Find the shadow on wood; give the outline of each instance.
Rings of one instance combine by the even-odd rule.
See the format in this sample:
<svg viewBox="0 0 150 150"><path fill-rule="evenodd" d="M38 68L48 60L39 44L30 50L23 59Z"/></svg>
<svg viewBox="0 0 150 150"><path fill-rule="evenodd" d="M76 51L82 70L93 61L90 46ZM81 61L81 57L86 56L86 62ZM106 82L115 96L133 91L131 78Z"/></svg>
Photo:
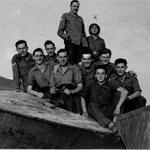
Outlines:
<svg viewBox="0 0 150 150"><path fill-rule="evenodd" d="M96 122L89 118L86 118L64 110L59 108L52 109L42 104L43 100L33 96L23 93L19 92L19 93L8 91L0 91L0 148L66 148L64 149L71 148L83 148L81 149L88 148L92 149L95 148L125 148L121 140L118 141L111 133L109 129L103 128Z"/></svg>

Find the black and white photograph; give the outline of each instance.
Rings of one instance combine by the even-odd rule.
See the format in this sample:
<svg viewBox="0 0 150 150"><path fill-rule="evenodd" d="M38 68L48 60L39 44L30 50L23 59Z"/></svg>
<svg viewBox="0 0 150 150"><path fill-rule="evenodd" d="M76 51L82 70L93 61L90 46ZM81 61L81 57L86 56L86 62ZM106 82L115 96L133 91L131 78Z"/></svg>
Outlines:
<svg viewBox="0 0 150 150"><path fill-rule="evenodd" d="M0 101L0 149L150 149L150 88L149 75L150 71L149 67L150 61L150 0L0 0Z"/></svg>

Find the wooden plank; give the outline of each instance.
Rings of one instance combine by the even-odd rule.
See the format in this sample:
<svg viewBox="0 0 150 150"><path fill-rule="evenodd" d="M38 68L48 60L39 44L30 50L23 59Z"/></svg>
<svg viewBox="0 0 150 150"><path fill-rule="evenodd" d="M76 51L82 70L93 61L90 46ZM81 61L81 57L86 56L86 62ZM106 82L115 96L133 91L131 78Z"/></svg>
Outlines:
<svg viewBox="0 0 150 150"><path fill-rule="evenodd" d="M2 111L0 111L0 148L28 148L33 149L37 148L40 149L42 148L55 149L98 149L102 148L109 149L114 149L125 148L122 142L117 140L116 139L112 134L104 134L96 132L96 133L92 132L89 130L83 130L79 128L74 128L71 126L65 126L58 124L54 124L47 122L42 121L44 120L29 118L24 116L20 116L16 114L13 114Z"/></svg>
<svg viewBox="0 0 150 150"><path fill-rule="evenodd" d="M89 149L104 148L113 148L117 149L121 148L125 148L125 147L121 140L117 141L113 134L110 134L110 131L106 129L101 127L98 123L88 118L83 117L67 111L58 108L52 109L42 104L43 100L25 93L19 93L7 91L0 91L0 148L52 148L59 149L57 148L70 149L78 148L82 149L91 148Z"/></svg>
<svg viewBox="0 0 150 150"><path fill-rule="evenodd" d="M9 91L0 91L0 110L2 111L6 111L10 113L21 115L35 119L33 118L41 119L48 122L53 123L70 126L87 130L90 130L94 132L106 133L106 134L111 132L109 129L101 127L98 123L92 120L93 119L86 118L83 116L77 115L73 113L69 112L59 108L53 109L49 108L45 106L41 103L43 100L39 98L35 97L25 93Z"/></svg>
<svg viewBox="0 0 150 150"><path fill-rule="evenodd" d="M126 148L131 149L150 149L150 106L147 106L130 112L119 117L117 121L117 127L124 143L126 147Z"/></svg>

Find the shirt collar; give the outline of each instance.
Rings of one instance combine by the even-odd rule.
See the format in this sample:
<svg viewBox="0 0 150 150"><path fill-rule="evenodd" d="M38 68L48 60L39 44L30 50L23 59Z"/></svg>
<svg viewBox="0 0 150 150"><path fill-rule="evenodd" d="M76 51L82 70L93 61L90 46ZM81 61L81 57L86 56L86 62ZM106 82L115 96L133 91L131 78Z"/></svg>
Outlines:
<svg viewBox="0 0 150 150"><path fill-rule="evenodd" d="M54 70L55 74L57 72L62 72L62 69L60 64L58 64L54 66ZM74 68L75 67L69 64L67 66L67 70L66 71Z"/></svg>
<svg viewBox="0 0 150 150"><path fill-rule="evenodd" d="M33 71L39 70L38 66L35 64L34 68L33 66ZM46 62L44 62L45 67L45 71L48 66L48 63Z"/></svg>

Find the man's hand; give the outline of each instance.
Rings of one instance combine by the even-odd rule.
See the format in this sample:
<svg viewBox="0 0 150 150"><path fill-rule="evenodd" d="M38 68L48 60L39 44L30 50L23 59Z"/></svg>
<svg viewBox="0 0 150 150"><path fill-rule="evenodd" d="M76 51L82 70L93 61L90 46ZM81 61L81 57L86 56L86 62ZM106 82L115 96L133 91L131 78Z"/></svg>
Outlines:
<svg viewBox="0 0 150 150"><path fill-rule="evenodd" d="M13 91L15 92L20 92L22 90L18 88Z"/></svg>
<svg viewBox="0 0 150 150"><path fill-rule="evenodd" d="M52 94L55 94L56 92L56 88L54 87L53 86L50 90L51 95Z"/></svg>
<svg viewBox="0 0 150 150"><path fill-rule="evenodd" d="M64 92L66 95L70 95L71 93L72 92L68 89L65 89Z"/></svg>
<svg viewBox="0 0 150 150"><path fill-rule="evenodd" d="M88 117L88 113L87 112L83 112L82 116L86 117L87 118Z"/></svg>
<svg viewBox="0 0 150 150"><path fill-rule="evenodd" d="M38 92L37 95L37 97L41 98L44 97L44 94L40 92Z"/></svg>
<svg viewBox="0 0 150 150"><path fill-rule="evenodd" d="M136 72L135 72L131 70L128 71L131 76L137 78L137 76Z"/></svg>

